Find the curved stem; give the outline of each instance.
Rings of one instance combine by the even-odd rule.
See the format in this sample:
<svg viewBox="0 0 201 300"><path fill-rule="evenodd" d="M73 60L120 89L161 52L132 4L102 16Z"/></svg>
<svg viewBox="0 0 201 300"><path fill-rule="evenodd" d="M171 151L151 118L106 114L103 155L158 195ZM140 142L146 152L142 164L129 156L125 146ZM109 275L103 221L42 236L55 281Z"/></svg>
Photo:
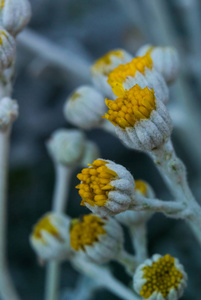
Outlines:
<svg viewBox="0 0 201 300"><path fill-rule="evenodd" d="M130 205L129 210L140 211L144 211L161 212L169 216L173 216L176 214L178 219L179 218L185 218L186 215L184 213L186 206L184 203L178 203L175 201L165 201L157 199L146 198L140 195L135 194L133 197L133 203Z"/></svg>
<svg viewBox="0 0 201 300"><path fill-rule="evenodd" d="M53 201L53 206L52 210L53 212L62 213L65 211L65 207L66 207L69 190L70 185L70 181L72 173L72 169L60 164L56 164L55 166L56 178L55 188L54 192ZM46 280L45 297L46 300L57 300L59 297L59 292L60 274L61 272L60 263L56 261L50 261L47 265L47 276Z"/></svg>
<svg viewBox="0 0 201 300"><path fill-rule="evenodd" d="M129 275L133 276L135 271L138 264L136 257L128 253L124 250L122 250L119 255L116 259L116 260L124 266Z"/></svg>
<svg viewBox="0 0 201 300"><path fill-rule="evenodd" d="M72 260L73 266L80 272L98 281L103 286L122 299L127 300L140 300L140 298L134 294L134 292L125 286L119 281L115 278L113 276L108 269L90 262L84 260L78 256L75 256Z"/></svg>
<svg viewBox="0 0 201 300"><path fill-rule="evenodd" d="M9 128L5 131L0 133L0 293L3 300L19 300L19 297L16 292L10 277L7 266L6 257L6 241L7 233L6 229L7 221L7 204L6 206L7 198L7 180L8 164L9 144L10 132L11 128Z"/></svg>
<svg viewBox="0 0 201 300"><path fill-rule="evenodd" d="M159 148L154 150L150 153L154 161L165 181L176 200L177 201L186 205L188 213L184 216L190 224L199 242L201 243L201 207L196 201L191 191L187 181L186 169L182 161L177 157L170 139Z"/></svg>
<svg viewBox="0 0 201 300"><path fill-rule="evenodd" d="M140 224L136 224L129 227L130 234L134 250L135 250L135 254L136 260L140 263L141 263L148 257L147 240L147 233L146 224L144 223L138 223Z"/></svg>

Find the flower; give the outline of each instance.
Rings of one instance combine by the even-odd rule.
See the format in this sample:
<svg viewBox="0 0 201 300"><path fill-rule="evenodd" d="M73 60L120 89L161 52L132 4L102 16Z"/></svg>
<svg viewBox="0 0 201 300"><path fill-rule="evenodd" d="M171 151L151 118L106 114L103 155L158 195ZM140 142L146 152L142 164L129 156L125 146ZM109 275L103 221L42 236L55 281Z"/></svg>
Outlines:
<svg viewBox="0 0 201 300"><path fill-rule="evenodd" d="M156 148L163 144L166 138L170 136L172 129L172 123L168 112L164 104L157 98L154 90L147 87L142 88L137 84L125 92L118 98L114 101L106 99L106 104L109 109L104 118L108 119L112 124L116 126L116 133L126 146L130 148L145 151L150 151L154 148Z"/></svg>
<svg viewBox="0 0 201 300"><path fill-rule="evenodd" d="M30 242L33 248L36 252L40 259L45 260L49 260L53 259L58 260L62 260L71 256L72 252L70 245L70 238L69 231L70 219L66 216L62 214L56 213L47 213L42 217L34 227L32 233L30 237Z"/></svg>
<svg viewBox="0 0 201 300"><path fill-rule="evenodd" d="M142 88L148 87L149 88L154 88L156 95L162 102L167 103L169 95L168 94L168 90L167 85L162 75L156 71L153 65L153 62L149 53L148 53L142 57L136 57L130 63L120 65L111 72L108 76L108 82L112 89L114 93L117 97L121 97L124 94L125 90L128 90L137 84Z"/></svg>
<svg viewBox="0 0 201 300"><path fill-rule="evenodd" d="M121 227L114 219L110 218L104 218L91 214L89 215L85 215L82 219L78 219L72 220L71 224L70 235L70 240L71 246L75 251L79 251L82 255L97 263L105 263L114 258L118 256L123 246L123 232Z"/></svg>
<svg viewBox="0 0 201 300"><path fill-rule="evenodd" d="M67 120L74 125L84 129L90 129L96 126L99 126L103 121L101 117L106 111L107 108L105 104L104 98L96 89L89 86L81 86L73 92L66 102L64 106L64 114Z"/></svg>
<svg viewBox="0 0 201 300"><path fill-rule="evenodd" d="M85 150L85 136L81 131L73 129L69 130L63 129L59 129L54 132L50 139L47 143L47 148L50 154L55 162L61 164L68 166L72 166L72 165L80 163L80 161Z"/></svg>
<svg viewBox="0 0 201 300"><path fill-rule="evenodd" d="M134 278L134 288L139 295L144 299L155 300L177 300L182 296L184 289L186 285L187 277L183 267L177 258L172 257L168 254L164 256L158 255L160 254L155 254L151 259L147 259L143 264L139 265L135 273Z"/></svg>
<svg viewBox="0 0 201 300"><path fill-rule="evenodd" d="M9 98L10 97L5 97L1 99L0 100L0 130L3 131L7 129L15 120L18 116L18 105L16 101Z"/></svg>
<svg viewBox="0 0 201 300"><path fill-rule="evenodd" d="M1 0L0 3L0 25L5 28L8 32L14 36L16 36L28 23L30 19L31 15L31 8L30 4L28 0Z"/></svg>
<svg viewBox="0 0 201 300"><path fill-rule="evenodd" d="M111 71L117 67L121 64L124 64L132 60L132 55L122 49L116 49L107 53L102 57L95 61L91 68L91 72L93 81L96 87L101 91L107 96L109 96L113 97L113 94L111 89L107 82L107 77Z"/></svg>
<svg viewBox="0 0 201 300"><path fill-rule="evenodd" d="M144 45L138 50L137 55L139 56L143 56L149 53L152 59L155 69L162 74L165 79L167 83L173 82L178 76L178 75L180 68L179 56L177 50L173 47L155 47L151 45Z"/></svg>
<svg viewBox="0 0 201 300"><path fill-rule="evenodd" d="M92 212L105 216L114 215L123 211L127 210L131 202L131 196L133 195L135 186L133 176L123 166L116 164L110 160L96 159L88 168L84 168L81 173L76 176L82 182L75 188L79 189L79 193L82 199L81 205L87 206Z"/></svg>
<svg viewBox="0 0 201 300"><path fill-rule="evenodd" d="M146 222L150 217L153 214L147 211L138 211L128 210L126 211L116 215L115 218L121 223L129 227L137 225L137 224ZM146 182L141 180L135 180L135 194L138 194L143 196L147 198L154 198L155 195L153 190L150 185Z"/></svg>
<svg viewBox="0 0 201 300"><path fill-rule="evenodd" d="M2 27L0 27L0 69L3 70L9 68L13 61L15 57L15 54L16 46L14 38Z"/></svg>

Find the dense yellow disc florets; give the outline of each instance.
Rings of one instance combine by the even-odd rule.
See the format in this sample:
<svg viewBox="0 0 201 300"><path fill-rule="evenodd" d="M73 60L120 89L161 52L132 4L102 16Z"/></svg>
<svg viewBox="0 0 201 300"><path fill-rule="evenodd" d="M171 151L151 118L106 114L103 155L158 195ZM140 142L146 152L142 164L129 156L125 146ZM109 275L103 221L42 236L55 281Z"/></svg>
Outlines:
<svg viewBox="0 0 201 300"><path fill-rule="evenodd" d="M129 76L134 77L137 71L138 71L143 74L145 73L146 68L151 69L152 69L153 65L153 63L151 57L149 53L148 52L145 56L139 57L134 58L132 61L126 64L122 65L120 65L116 68L108 75L108 79L107 81L111 87L113 91L116 96L121 96L124 91L123 84L125 81Z"/></svg>
<svg viewBox="0 0 201 300"><path fill-rule="evenodd" d="M140 192L142 195L147 196L147 186L146 182L145 182L141 180L135 180L135 190Z"/></svg>
<svg viewBox="0 0 201 300"><path fill-rule="evenodd" d="M86 202L93 206L96 205L100 206L104 206L108 198L108 195L109 191L114 190L114 187L110 185L110 182L116 178L117 174L106 166L107 162L106 162L102 160L95 160L92 165L91 164L89 168L84 168L81 173L77 175L77 178L82 182L77 186L75 187L79 189L79 193L82 198L82 200L81 205L85 205L85 201Z"/></svg>
<svg viewBox="0 0 201 300"><path fill-rule="evenodd" d="M58 232L56 228L51 224L50 218L48 215L40 220L39 221L35 226L33 232L33 238L40 239L41 241L43 240L42 233L43 230L47 232L53 236L58 237Z"/></svg>
<svg viewBox="0 0 201 300"><path fill-rule="evenodd" d="M105 224L102 219L96 216L92 215L87 215L83 217L83 220L76 220L72 222L72 226L70 232L70 239L72 248L77 251L81 250L85 250L84 248L85 246L89 246L98 241L99 234L100 235L102 235L106 233L106 232L103 226Z"/></svg>
<svg viewBox="0 0 201 300"><path fill-rule="evenodd" d="M165 299L168 295L170 291L172 288L177 289L183 277L183 274L179 271L175 265L175 259L168 254L163 257L159 258L157 262L153 262L151 266L147 266L143 268L143 272L144 274L143 278L147 280L147 281L142 287L140 294L144 299L148 299L155 291L162 294Z"/></svg>
<svg viewBox="0 0 201 300"><path fill-rule="evenodd" d="M114 56L121 59L123 58L123 54L122 50L114 50L107 53L107 54L97 60L96 60L91 69L91 71L92 73L96 71L98 71L102 73L103 75L108 76L108 75L113 69L111 57Z"/></svg>
<svg viewBox="0 0 201 300"><path fill-rule="evenodd" d="M107 99L105 102L109 109L107 113L105 114L104 118L108 119L113 125L117 126L117 125L124 129L127 127L133 127L136 122L142 119L147 119L150 117L151 113L155 108L155 101L154 90L149 90L147 87L143 89L138 85L136 85L129 90L130 91L125 91L123 96L116 99L115 101Z"/></svg>

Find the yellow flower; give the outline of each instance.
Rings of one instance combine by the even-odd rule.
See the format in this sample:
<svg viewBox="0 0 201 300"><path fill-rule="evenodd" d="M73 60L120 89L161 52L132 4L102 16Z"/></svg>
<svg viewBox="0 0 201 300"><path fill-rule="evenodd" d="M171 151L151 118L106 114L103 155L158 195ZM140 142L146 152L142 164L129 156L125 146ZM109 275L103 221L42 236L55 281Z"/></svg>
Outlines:
<svg viewBox="0 0 201 300"><path fill-rule="evenodd" d="M131 196L134 192L134 180L132 176L124 167L114 163L108 160L97 159L88 168L84 168L81 173L77 175L78 179L82 182L75 188L79 189L79 193L82 199L81 205L85 205L91 210L95 213L103 215L112 215L120 212L126 210L131 202Z"/></svg>
<svg viewBox="0 0 201 300"><path fill-rule="evenodd" d="M187 276L185 272L183 267L176 258L172 257L168 254L162 257L161 255L156 254L152 258L147 260L137 268L136 272L134 276L134 287L135 289L143 299L160 299L162 300L179 299L183 293L184 288L186 285Z"/></svg>

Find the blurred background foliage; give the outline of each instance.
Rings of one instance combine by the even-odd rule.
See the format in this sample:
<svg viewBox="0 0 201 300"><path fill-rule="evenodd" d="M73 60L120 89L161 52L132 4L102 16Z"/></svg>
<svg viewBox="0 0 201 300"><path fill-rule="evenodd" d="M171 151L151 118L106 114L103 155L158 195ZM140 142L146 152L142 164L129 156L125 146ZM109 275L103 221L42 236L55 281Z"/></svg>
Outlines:
<svg viewBox="0 0 201 300"><path fill-rule="evenodd" d="M45 268L38 266L36 258L29 244L29 235L33 225L40 216L51 209L51 205L54 182L54 174L53 165L46 151L45 142L54 130L61 127L72 128L65 120L62 112L64 102L69 93L80 84L90 82L89 73L84 76L76 76L79 71L79 63L74 73L47 57L37 40L33 40L33 44L38 45L37 50L32 50L25 36L30 33L26 31L19 36L18 46L16 78L13 93L14 97L19 101L20 111L20 117L14 125L11 148L9 184L9 220L8 243L9 258L11 270L15 283L23 299L32 300L39 300L43 298ZM179 51L181 58L181 75L180 82L186 90L182 94L177 85L171 87L171 97L169 108L175 122L180 118L179 112L185 107L192 106L200 115L200 102L201 90L200 86L201 64L200 56L201 42L201 2L194 0L87 0L31 0L33 16L28 29L49 41L68 55L69 51L81 59L87 68L97 58L113 48L124 48L134 55L138 48L145 43L149 43L175 46ZM166 218L158 213L148 222L149 238L149 253L169 253L178 257L184 265L189 276L189 286L182 300L200 300L201 290L201 253L198 245L185 223ZM118 139L100 130L93 130L86 133L88 138L96 142L100 149L101 157L113 160L129 169L136 178L147 180L154 188L158 197L165 199L171 199L162 180L150 159L144 154L126 149ZM178 154L187 165L190 183L196 196L200 201L201 164L194 148L199 147L196 140L191 144L192 138L186 134L181 125L174 130L173 139ZM71 268L70 263L65 263L63 267L62 286L63 299L79 299L82 293L77 290L71 293L69 289L75 289L79 280L77 272ZM72 179L68 212L70 216L76 217L89 211L80 206L80 198L74 187L79 182L76 178L77 169ZM126 284L130 284L129 279L121 267L116 264L112 264L116 274ZM118 299L107 291L99 290L92 299ZM184 115L184 123L188 126L193 118L190 114ZM132 248L128 240L126 247L132 252ZM54 55L54 49L50 47L49 52ZM86 291L89 286L86 281Z"/></svg>

